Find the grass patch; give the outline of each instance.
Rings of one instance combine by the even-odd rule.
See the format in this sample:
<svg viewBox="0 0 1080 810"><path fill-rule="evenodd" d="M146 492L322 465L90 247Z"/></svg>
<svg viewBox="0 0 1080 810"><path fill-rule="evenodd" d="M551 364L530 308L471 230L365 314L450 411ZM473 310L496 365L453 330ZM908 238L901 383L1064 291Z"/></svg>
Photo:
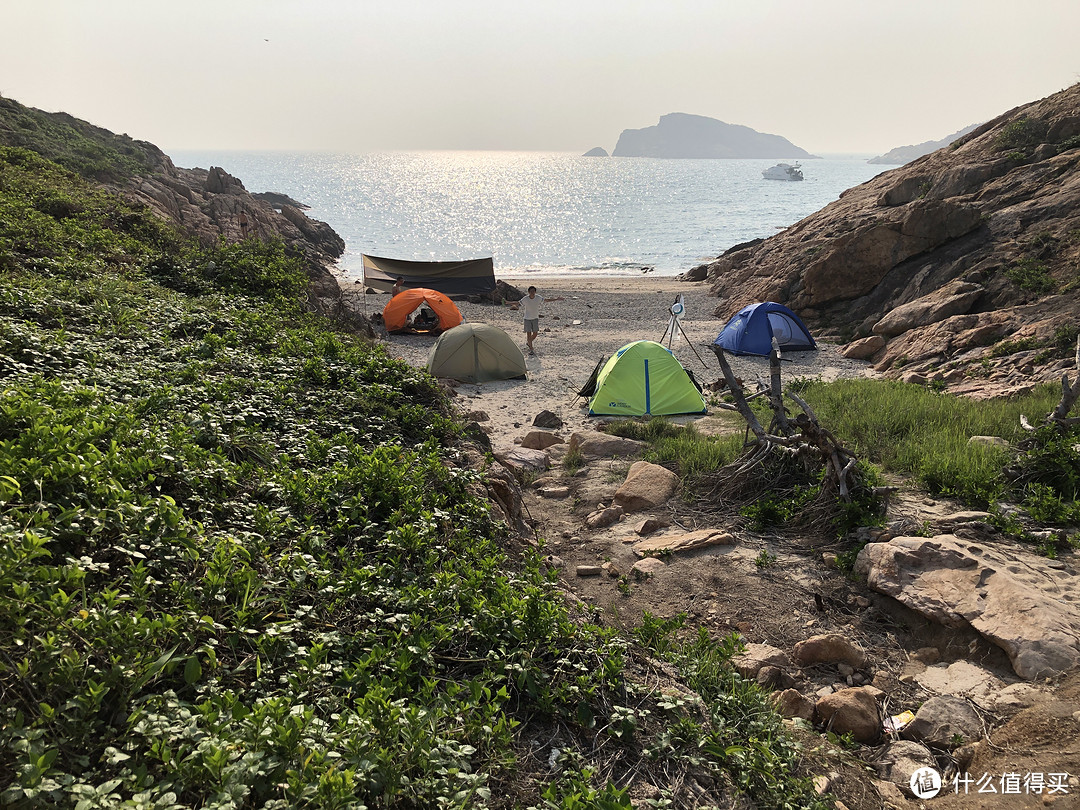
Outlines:
<svg viewBox="0 0 1080 810"><path fill-rule="evenodd" d="M645 456L646 460L660 464L675 466L685 485L691 489L706 476L734 460L742 449L742 435L728 435L716 437L701 436L693 424L682 426L675 425L663 417L651 417L643 421L625 420L610 423L606 429L608 433L649 443L650 447Z"/></svg>
<svg viewBox="0 0 1080 810"><path fill-rule="evenodd" d="M1052 411L1060 394L1049 384L1033 393L1020 398L977 402L894 381L866 380L843 380L828 384L812 382L803 394L822 422L861 458L879 465L886 471L911 477L930 492L958 497L971 505L985 507L1001 496L1006 482L1001 473L1008 456L1003 450L969 443L971 435L999 436L1015 444L1026 436L1019 423L1020 414L1041 415Z"/></svg>

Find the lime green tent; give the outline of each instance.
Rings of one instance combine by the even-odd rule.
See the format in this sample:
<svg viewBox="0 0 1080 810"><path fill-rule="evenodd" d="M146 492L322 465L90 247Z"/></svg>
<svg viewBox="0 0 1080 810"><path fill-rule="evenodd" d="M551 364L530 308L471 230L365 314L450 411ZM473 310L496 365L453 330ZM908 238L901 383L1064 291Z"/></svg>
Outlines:
<svg viewBox="0 0 1080 810"><path fill-rule="evenodd" d="M589 415L625 415L629 416L691 414L707 412L704 399L689 374L671 352L658 343L644 340L627 344L610 357L597 374L594 393L589 404Z"/></svg>

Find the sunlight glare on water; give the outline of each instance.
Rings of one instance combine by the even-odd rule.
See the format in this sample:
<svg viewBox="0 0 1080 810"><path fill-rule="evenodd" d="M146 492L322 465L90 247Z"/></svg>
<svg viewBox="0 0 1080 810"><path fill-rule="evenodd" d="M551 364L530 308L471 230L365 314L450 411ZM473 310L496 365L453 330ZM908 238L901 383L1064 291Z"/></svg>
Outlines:
<svg viewBox="0 0 1080 810"><path fill-rule="evenodd" d="M840 156L803 162L804 182L764 181L760 172L778 161L763 159L721 160L668 160L644 158L587 158L564 153L530 152L430 152L358 155L260 152L174 152L173 162L185 167L218 165L242 180L249 191L280 191L310 206L309 216L328 222L346 241L347 249L339 264L345 273L359 276L362 253L413 260L449 260L493 256L497 275L602 273L609 274L639 273L647 266L666 276L683 272L742 242L773 234L835 200L841 192L876 175L883 167L866 163L866 156Z"/></svg>

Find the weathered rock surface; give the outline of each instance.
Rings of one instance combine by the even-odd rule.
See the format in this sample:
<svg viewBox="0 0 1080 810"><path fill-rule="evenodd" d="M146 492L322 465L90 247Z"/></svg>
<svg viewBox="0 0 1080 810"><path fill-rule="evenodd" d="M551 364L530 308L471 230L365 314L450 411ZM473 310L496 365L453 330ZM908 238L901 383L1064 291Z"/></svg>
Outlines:
<svg viewBox="0 0 1080 810"><path fill-rule="evenodd" d="M615 493L614 502L628 512L654 508L664 503L672 497L678 486L678 476L666 468L649 462L639 461L632 464L625 480Z"/></svg>
<svg viewBox="0 0 1080 810"><path fill-rule="evenodd" d="M850 733L858 742L873 743L880 739L882 726L878 704L872 692L862 687L841 690L825 696L817 701L814 712L815 721L838 734Z"/></svg>
<svg viewBox="0 0 1080 810"><path fill-rule="evenodd" d="M602 528L609 526L619 521L624 514L622 507L616 505L597 510L588 515L585 522L588 527L593 529Z"/></svg>
<svg viewBox="0 0 1080 810"><path fill-rule="evenodd" d="M686 278L708 278L719 301L714 314L725 320L747 303L770 300L791 306L812 329L838 330L838 324L853 325L855 340L874 334L887 338L889 344L873 354L878 370L894 378L913 373L930 382L953 370L960 375L944 382L962 394L1009 393L1060 376L1056 362L1072 352L1054 339L1080 317L1080 291L1070 282L1080 257L1080 242L1071 236L1080 228L1080 87L1079 83L1050 97L1011 110L934 152L844 192L838 200L769 239L733 247L702 270L696 269ZM1028 349L1039 360L1023 370L1015 355Z"/></svg>
<svg viewBox="0 0 1080 810"><path fill-rule="evenodd" d="M646 446L645 442L610 435L597 431L584 431L571 434L569 445L570 452L579 451L586 459L607 458L626 458L635 456L640 454Z"/></svg>
<svg viewBox="0 0 1080 810"><path fill-rule="evenodd" d="M564 423L562 419L550 410L542 410L534 419L532 423L534 427L539 427L545 429L552 429L556 430L562 428Z"/></svg>
<svg viewBox="0 0 1080 810"><path fill-rule="evenodd" d="M861 667L866 661L866 652L839 634L825 634L812 637L796 644L791 655L797 664L804 666L820 663L845 663L853 667Z"/></svg>
<svg viewBox="0 0 1080 810"><path fill-rule="evenodd" d="M550 462L547 452L542 450L535 450L518 446L507 450L496 453L496 459L520 478L527 473L541 471L548 469Z"/></svg>
<svg viewBox="0 0 1080 810"><path fill-rule="evenodd" d="M539 450L545 450L554 445L564 443L564 439L557 435L547 431L541 430L537 431L531 431L521 440L521 447L528 449Z"/></svg>
<svg viewBox="0 0 1080 810"><path fill-rule="evenodd" d="M795 689L791 688L776 693L773 699L777 712L784 718L799 718L807 720L812 720L814 709L814 703Z"/></svg>
<svg viewBox="0 0 1080 810"><path fill-rule="evenodd" d="M713 546L730 545L735 544L735 538L730 533L717 529L704 529L687 533L662 535L639 541L633 544L633 550L640 555L644 555L668 553L685 553Z"/></svg>
<svg viewBox="0 0 1080 810"><path fill-rule="evenodd" d="M279 198L266 199L250 194L241 181L218 167L187 169L176 167L168 156L153 144L113 133L64 113L48 113L24 107L13 100L0 98L0 144L40 148L39 140L20 132L19 128L2 126L5 113L20 115L28 111L36 117L50 120L52 126L69 127L126 155L131 164L143 167L132 177L105 168L95 177L105 188L149 209L162 218L172 223L183 233L208 246L215 244L223 237L226 242L237 242L249 237L264 239L278 238L303 257L310 280L309 303L317 309L330 310L340 295L340 289L328 268L345 250L344 240L326 223L308 218L300 209Z"/></svg>
<svg viewBox="0 0 1080 810"><path fill-rule="evenodd" d="M898 537L886 543L869 543L859 554L855 570L866 575L869 586L892 597L938 623L953 627L970 626L1007 653L1016 674L1031 679L1059 674L1080 665L1080 577L1063 570L1061 564L1024 552L971 544L949 534L932 538Z"/></svg>
<svg viewBox="0 0 1080 810"><path fill-rule="evenodd" d="M849 343L842 349L841 353L845 358L860 360L868 360L886 347L886 339L878 335L873 335L868 337L859 339Z"/></svg>
<svg viewBox="0 0 1080 810"><path fill-rule="evenodd" d="M933 748L952 750L964 744L978 741L983 735L983 724L978 713L969 702L961 698L950 696L935 696L924 703L916 713L915 718L901 733L905 738L921 742Z"/></svg>
<svg viewBox="0 0 1080 810"><path fill-rule="evenodd" d="M632 567L631 570L645 576L650 576L667 567L665 563L661 560L656 558L645 558L637 561Z"/></svg>
<svg viewBox="0 0 1080 810"><path fill-rule="evenodd" d="M732 664L742 677L755 680L762 667L771 666L787 669L792 668L792 661L786 652L772 645L756 643L747 643L743 651L732 658Z"/></svg>
<svg viewBox="0 0 1080 810"><path fill-rule="evenodd" d="M874 761L874 765L880 777L895 785L907 796L913 795L910 786L911 776L920 768L932 768L936 770L938 766L935 758L931 751L920 743L904 740L891 742L885 746Z"/></svg>

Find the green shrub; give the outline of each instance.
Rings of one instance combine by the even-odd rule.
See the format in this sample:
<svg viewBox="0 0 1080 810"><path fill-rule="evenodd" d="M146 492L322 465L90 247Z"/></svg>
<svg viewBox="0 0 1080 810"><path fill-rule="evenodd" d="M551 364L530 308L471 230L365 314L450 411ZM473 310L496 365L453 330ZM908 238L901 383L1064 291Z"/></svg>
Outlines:
<svg viewBox="0 0 1080 810"><path fill-rule="evenodd" d="M1057 284L1050 275L1048 267L1042 262L1029 258L1024 258L1017 261L1005 269L1005 275L1021 289L1041 295L1049 294L1055 291Z"/></svg>
<svg viewBox="0 0 1080 810"><path fill-rule="evenodd" d="M1024 116L1005 125L995 138L994 144L996 149L1000 151L1011 150L1025 150L1033 148L1043 142L1047 129L1046 123Z"/></svg>

